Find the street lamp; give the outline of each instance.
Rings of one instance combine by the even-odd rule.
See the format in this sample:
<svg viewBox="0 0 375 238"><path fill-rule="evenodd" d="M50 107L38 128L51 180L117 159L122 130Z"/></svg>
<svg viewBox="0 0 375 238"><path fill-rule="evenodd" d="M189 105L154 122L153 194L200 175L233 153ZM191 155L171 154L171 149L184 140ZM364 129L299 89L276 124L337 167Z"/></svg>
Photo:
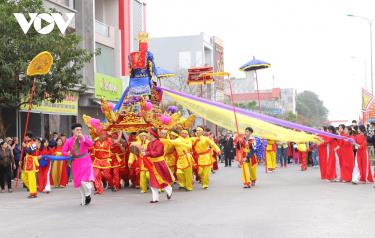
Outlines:
<svg viewBox="0 0 375 238"><path fill-rule="evenodd" d="M373 79L373 58L372 41L372 23L374 22L375 18L370 19L365 17L353 15L351 14L346 15L349 17L355 17L360 18L365 20L369 23L370 35L370 59L371 77L371 93L374 94Z"/></svg>

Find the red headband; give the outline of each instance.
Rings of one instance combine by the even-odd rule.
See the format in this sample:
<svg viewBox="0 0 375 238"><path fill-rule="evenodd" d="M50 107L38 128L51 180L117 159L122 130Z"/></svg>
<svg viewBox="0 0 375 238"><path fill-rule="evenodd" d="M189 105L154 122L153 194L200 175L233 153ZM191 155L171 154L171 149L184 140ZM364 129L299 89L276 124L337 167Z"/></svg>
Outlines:
<svg viewBox="0 0 375 238"><path fill-rule="evenodd" d="M159 135L150 128L149 128L148 132L156 138L159 138Z"/></svg>

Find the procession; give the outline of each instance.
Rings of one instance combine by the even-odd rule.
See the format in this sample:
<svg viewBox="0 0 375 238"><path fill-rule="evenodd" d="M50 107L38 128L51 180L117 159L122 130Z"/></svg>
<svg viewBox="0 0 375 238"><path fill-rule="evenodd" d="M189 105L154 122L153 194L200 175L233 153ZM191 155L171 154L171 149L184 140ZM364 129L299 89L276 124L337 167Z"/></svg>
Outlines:
<svg viewBox="0 0 375 238"><path fill-rule="evenodd" d="M72 125L72 137L68 138L63 134L54 133L51 140L36 138L29 131L23 145L25 153L24 159L20 161L20 151L17 143L10 138L0 142L4 155L3 175L1 182L1 192L5 193L5 182L9 193L13 191L11 184L11 174L17 174L16 167L21 166L23 183L29 192L28 198L37 198L38 193L49 193L55 189L65 188L72 177L74 187L80 190L82 199L80 205L90 205L92 195L104 195L105 190L114 192L129 188L138 189L140 193L152 192L152 203L159 202L159 193L165 192L167 199L171 199L173 188L186 191L193 191L193 184L198 183L202 189L208 190L210 175L218 170L218 163L225 161L226 165L236 162L233 166L239 166L239 175L244 189L256 186L258 165L263 162L267 173L277 172L276 170L293 164L299 166L301 171L307 171L308 163L312 166L319 166L321 179L330 182L338 182L356 184L374 183L367 141L374 138L369 136L364 125L357 126L355 120L351 126L340 125L337 131L344 139L334 139L327 137L321 137L321 143L292 143L262 139L253 135L253 128L247 127L243 135L238 134L233 138L230 132L219 141L209 129L198 126L190 131L182 128L172 130L151 128L130 133L122 132L110 134L102 129L96 138L91 138L82 134L82 124ZM333 134L337 134L335 127L321 128ZM65 161L62 156L71 156Z"/></svg>
<svg viewBox="0 0 375 238"><path fill-rule="evenodd" d="M373 214L372 200L375 195L375 100L372 59L372 18L367 17L374 4L367 0L355 3L286 0L285 5L275 1L222 1L70 0L7 0L0 3L0 172L1 230L10 237L101 237L110 235L114 237L312 237L371 237ZM369 42L363 39L363 20L369 23L371 36Z"/></svg>

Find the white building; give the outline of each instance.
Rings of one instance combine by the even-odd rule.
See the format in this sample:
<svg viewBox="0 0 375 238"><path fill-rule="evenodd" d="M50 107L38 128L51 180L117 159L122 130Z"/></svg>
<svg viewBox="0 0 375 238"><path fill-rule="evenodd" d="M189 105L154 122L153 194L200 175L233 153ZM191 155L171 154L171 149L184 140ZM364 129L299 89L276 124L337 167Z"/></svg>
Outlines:
<svg viewBox="0 0 375 238"><path fill-rule="evenodd" d="M210 66L214 67L214 71L222 70L224 66L223 55L223 44L220 39L201 33L197 35L179 36L170 37L150 38L149 43L150 51L154 53L155 61L156 65L177 74L178 77L164 80L162 82L163 85L172 89L182 91L204 97L212 100L216 100L216 95L215 84L203 86L203 95L201 95L201 87L196 85L187 87L186 83L187 79L187 70L190 68L205 66Z"/></svg>

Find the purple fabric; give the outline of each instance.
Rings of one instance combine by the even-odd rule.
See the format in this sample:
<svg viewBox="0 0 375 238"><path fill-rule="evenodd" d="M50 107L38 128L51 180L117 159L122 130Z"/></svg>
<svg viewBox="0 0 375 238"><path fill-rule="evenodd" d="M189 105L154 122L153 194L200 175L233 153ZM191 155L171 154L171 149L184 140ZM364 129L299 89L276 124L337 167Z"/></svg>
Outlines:
<svg viewBox="0 0 375 238"><path fill-rule="evenodd" d="M169 113L173 113L172 114L177 112L178 110L179 109L175 106L168 106L167 110Z"/></svg>
<svg viewBox="0 0 375 238"><path fill-rule="evenodd" d="M283 120L269 116L254 112L247 111L247 110L236 107L236 112L241 114L274 124L292 129L300 130L314 134L327 136L328 137L339 139L346 139L346 137L341 136L334 134L322 131L321 130L302 125L295 123ZM196 101L207 104L217 107L232 111L233 107L232 106L217 102L214 102L206 99L183 93L174 91L166 88L160 88L163 90L170 93Z"/></svg>

